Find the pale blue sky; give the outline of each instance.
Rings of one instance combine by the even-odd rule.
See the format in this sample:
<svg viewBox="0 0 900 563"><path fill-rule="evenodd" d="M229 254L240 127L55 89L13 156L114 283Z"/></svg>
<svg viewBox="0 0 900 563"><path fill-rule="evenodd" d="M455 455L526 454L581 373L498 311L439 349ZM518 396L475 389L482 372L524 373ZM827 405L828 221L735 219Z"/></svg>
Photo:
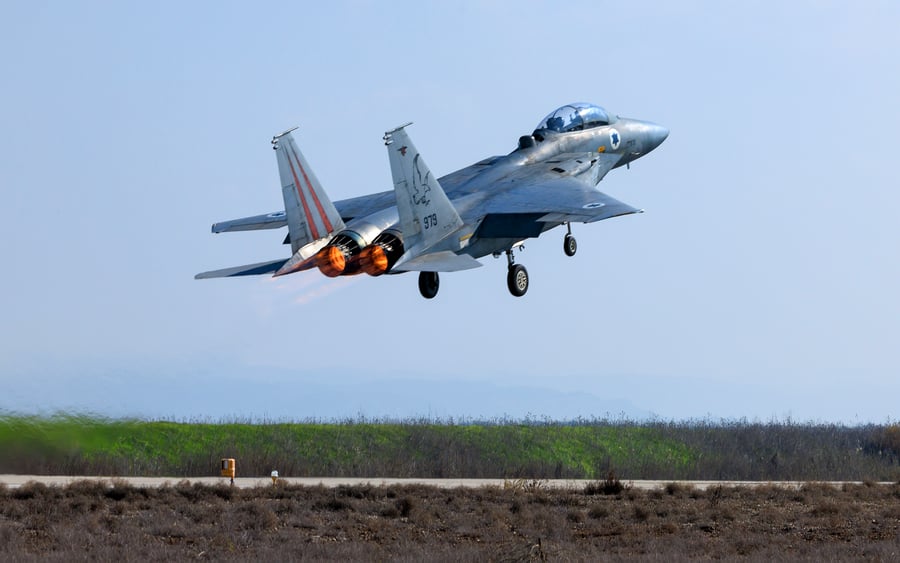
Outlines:
<svg viewBox="0 0 900 563"><path fill-rule="evenodd" d="M900 416L900 233L896 135L900 128L900 8L896 2L683 2L593 2L558 4L527 2L269 4L36 2L6 3L0 11L0 189L2 193L0 308L0 409L27 410L65 408L150 416L453 416L654 414L663 418L742 417L884 422ZM493 154L506 154L548 111L571 101L590 101L619 114L669 126L672 135L655 153L605 178L602 190L647 212L575 228L580 252L571 260L561 253L561 229L529 242L518 260L529 268L533 285L522 300L506 293L504 261L490 259L478 270L444 275L437 300L420 298L414 275L329 280L313 272L277 279L193 280L199 271L287 256L282 232L210 235L213 222L282 208L270 137L289 127L334 200L391 188L382 133L403 122L432 169L439 176Z"/></svg>

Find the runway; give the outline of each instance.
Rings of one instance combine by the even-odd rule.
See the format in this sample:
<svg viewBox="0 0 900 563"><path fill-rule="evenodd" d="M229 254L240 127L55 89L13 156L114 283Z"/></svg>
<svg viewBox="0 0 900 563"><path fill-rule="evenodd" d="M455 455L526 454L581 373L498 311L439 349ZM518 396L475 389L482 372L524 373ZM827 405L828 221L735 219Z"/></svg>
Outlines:
<svg viewBox="0 0 900 563"><path fill-rule="evenodd" d="M278 483L291 485L335 487L371 484L375 486L403 486L414 485L441 488L517 487L525 488L530 487L580 490L590 483L596 483L596 480L538 479L442 479L386 478L314 477L279 477ZM64 486L76 481L92 480L109 482L120 481L136 487L151 487L174 486L183 481L208 485L229 484L228 478L218 477L125 477L10 475L0 475L0 483L11 489L19 488L29 482L38 482L50 486ZM802 481L688 481L622 480L622 485L642 490L660 489L673 482L701 490L717 486L728 487L753 487L767 485L796 489L808 482ZM237 477L233 486L244 488L272 486L271 477ZM838 487L847 484L860 484L861 482L835 481L823 483ZM878 484L891 485L891 481Z"/></svg>

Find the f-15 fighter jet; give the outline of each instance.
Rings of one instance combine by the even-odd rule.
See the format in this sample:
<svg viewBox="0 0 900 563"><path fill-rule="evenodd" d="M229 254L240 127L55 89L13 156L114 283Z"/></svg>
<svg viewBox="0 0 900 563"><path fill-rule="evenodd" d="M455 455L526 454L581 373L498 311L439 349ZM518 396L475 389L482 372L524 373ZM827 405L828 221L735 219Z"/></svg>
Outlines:
<svg viewBox="0 0 900 563"><path fill-rule="evenodd" d="M668 136L668 129L650 122L614 116L599 106L586 103L571 103L558 108L541 120L531 135L519 137L517 149L504 156L493 156L437 179L433 175L406 131L409 123L384 133L394 186L393 190L334 202L330 200L297 145L290 130L271 139L277 158L285 210L212 224L212 233L289 227L285 243L291 243L292 254L289 258L201 273L196 279L267 274L277 276L313 269L331 277L364 273L372 276L418 271L420 292L427 300L436 297L439 287L439 272L451 272L479 267L478 257L506 255L508 263L507 287L513 296L524 296L530 284L526 267L515 262L514 253L525 241L557 226L567 226L562 248L567 255L574 256L577 246L570 224L588 223L641 211L600 192L595 186L613 169L628 164L658 147Z"/></svg>

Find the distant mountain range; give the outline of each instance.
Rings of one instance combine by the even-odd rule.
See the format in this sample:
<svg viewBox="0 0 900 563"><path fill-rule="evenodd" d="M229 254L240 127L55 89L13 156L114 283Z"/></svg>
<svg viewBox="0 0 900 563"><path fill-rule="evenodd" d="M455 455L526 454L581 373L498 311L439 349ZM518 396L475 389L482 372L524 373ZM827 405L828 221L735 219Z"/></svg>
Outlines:
<svg viewBox="0 0 900 563"><path fill-rule="evenodd" d="M76 377L33 376L16 382L14 388L0 399L0 409L21 412L88 412L111 417L127 416L184 419L302 419L391 418L477 419L524 418L567 420L578 418L615 418L644 419L652 414L629 401L605 398L586 392L561 391L530 385L503 385L470 379L456 381L400 378L321 376L301 375L281 370L247 370L245 375L177 374L139 375L132 373L109 373Z"/></svg>

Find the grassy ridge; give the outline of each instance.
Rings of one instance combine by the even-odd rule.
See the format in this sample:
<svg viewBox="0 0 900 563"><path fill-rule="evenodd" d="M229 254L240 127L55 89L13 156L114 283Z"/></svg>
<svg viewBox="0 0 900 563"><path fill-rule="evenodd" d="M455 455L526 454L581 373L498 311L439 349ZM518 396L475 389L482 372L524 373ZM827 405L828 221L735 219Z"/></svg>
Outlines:
<svg viewBox="0 0 900 563"><path fill-rule="evenodd" d="M116 419L66 415L39 417L11 415L0 417L0 473L178 476L189 477L216 474L220 457L236 457L239 474L264 476L274 469L292 476L600 478L612 471L626 479L740 479L895 480L900 478L900 439L893 445L891 438L900 436L896 426L851 427L814 425L689 422L683 423L642 423L600 420L564 424L549 422L435 423L431 421L381 422L364 421L284 423L189 423Z"/></svg>

